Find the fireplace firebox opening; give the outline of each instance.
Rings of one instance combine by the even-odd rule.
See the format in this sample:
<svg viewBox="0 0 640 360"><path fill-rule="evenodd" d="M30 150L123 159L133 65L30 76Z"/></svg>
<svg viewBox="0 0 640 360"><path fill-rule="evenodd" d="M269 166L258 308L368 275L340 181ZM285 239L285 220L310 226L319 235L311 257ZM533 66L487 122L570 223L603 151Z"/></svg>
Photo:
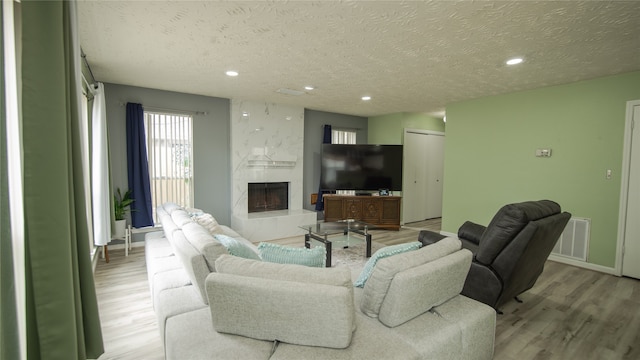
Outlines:
<svg viewBox="0 0 640 360"><path fill-rule="evenodd" d="M289 196L288 194L289 182L262 182L260 183L248 183L248 213L282 210L288 209L288 204Z"/></svg>

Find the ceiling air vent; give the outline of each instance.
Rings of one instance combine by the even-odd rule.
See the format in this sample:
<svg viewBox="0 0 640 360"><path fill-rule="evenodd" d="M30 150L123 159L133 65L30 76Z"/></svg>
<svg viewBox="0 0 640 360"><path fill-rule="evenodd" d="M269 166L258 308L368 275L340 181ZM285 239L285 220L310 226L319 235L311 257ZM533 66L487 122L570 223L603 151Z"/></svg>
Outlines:
<svg viewBox="0 0 640 360"><path fill-rule="evenodd" d="M286 88L281 88L277 90L276 91L276 92L287 95L299 96L305 94L305 92L297 90Z"/></svg>

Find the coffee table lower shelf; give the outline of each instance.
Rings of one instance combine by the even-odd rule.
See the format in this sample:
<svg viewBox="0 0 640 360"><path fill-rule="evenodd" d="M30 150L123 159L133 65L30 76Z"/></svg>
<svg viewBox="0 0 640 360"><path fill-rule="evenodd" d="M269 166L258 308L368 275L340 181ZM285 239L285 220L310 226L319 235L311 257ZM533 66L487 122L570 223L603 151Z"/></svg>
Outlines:
<svg viewBox="0 0 640 360"><path fill-rule="evenodd" d="M332 259L332 250L334 244L347 248L349 245L349 240L345 241L345 237L347 239L355 233L363 237L366 244L366 250L365 254L367 258L371 257L371 247L372 235L365 230L350 229L349 231L345 230L343 236L329 238L328 234L318 235L314 233L309 233L305 234L305 247L310 248L312 239L321 243L325 246L326 254L326 267L331 267Z"/></svg>

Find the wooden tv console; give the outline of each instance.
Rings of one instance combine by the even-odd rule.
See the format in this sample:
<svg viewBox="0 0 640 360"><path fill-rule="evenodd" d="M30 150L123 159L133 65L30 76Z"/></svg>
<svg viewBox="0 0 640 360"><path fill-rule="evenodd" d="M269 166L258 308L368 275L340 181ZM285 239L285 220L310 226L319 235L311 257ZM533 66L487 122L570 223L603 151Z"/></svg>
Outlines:
<svg viewBox="0 0 640 360"><path fill-rule="evenodd" d="M363 221L374 225L378 228L393 230L399 230L400 226L401 196L364 196L342 195L327 194L323 195L324 207L324 220L328 222L349 219L353 219Z"/></svg>

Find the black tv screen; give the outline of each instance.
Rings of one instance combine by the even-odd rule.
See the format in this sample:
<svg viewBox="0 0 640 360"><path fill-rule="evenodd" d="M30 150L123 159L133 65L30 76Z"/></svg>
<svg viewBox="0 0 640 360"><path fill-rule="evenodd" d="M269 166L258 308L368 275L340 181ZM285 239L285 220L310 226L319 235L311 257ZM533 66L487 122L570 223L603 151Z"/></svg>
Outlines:
<svg viewBox="0 0 640 360"><path fill-rule="evenodd" d="M402 172L403 150L402 145L369 145L359 144L355 145L335 144L323 144L321 159L321 176L320 187L324 190L358 190L369 191L383 189L402 191Z"/></svg>

